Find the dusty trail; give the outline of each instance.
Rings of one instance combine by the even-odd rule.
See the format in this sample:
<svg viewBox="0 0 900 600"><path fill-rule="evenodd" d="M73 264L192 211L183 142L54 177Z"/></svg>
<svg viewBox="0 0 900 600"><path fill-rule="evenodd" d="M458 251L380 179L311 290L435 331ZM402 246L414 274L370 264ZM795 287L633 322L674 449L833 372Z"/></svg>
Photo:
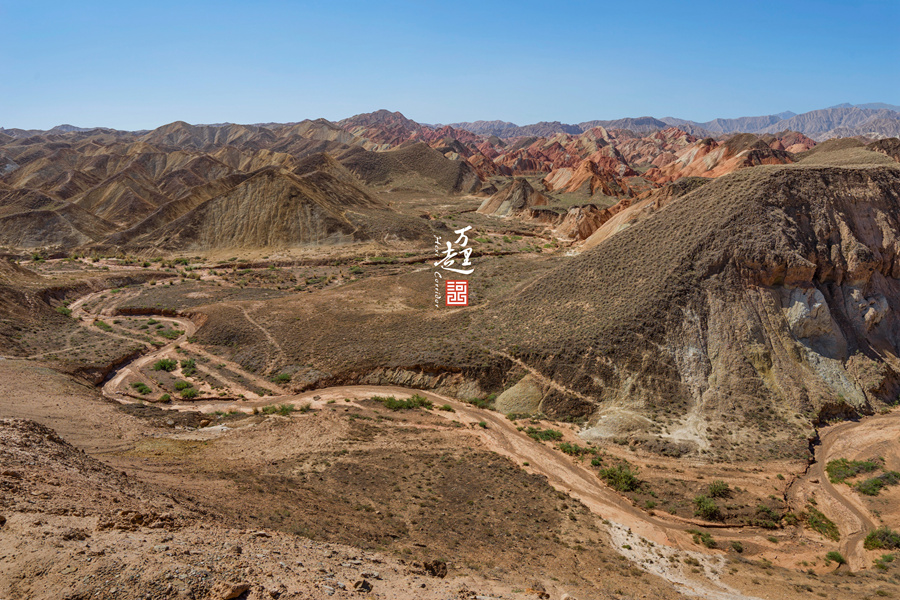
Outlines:
<svg viewBox="0 0 900 600"><path fill-rule="evenodd" d="M900 413L893 411L886 414L871 416L859 421L842 423L829 428L821 435L820 444L815 451L815 460L804 477L792 489L791 499L801 505L802 495L818 486L826 493L836 517L836 522L842 535L840 551L848 561L851 571L868 567L864 540L867 534L878 526L874 518L867 509L854 499L849 486L832 484L824 468L831 459L851 457L855 454L864 453L868 447L873 447L884 439L895 438L900 426Z"/></svg>

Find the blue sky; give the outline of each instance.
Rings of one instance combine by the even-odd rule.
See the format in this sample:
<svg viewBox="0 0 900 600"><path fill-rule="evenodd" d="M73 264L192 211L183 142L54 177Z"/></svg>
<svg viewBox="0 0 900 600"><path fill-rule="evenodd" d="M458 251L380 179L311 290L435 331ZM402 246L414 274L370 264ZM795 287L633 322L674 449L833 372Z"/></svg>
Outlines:
<svg viewBox="0 0 900 600"><path fill-rule="evenodd" d="M674 116L696 120L810 110L843 102L900 104L900 2L894 0L852 2L816 1L581 2L482 1L294 2L284 1L124 2L0 0L0 127L47 128L60 123L128 129L153 128L179 119L194 123L292 121L320 117L334 120L385 107L424 123L501 119L523 124L544 120L571 122L632 116Z"/></svg>

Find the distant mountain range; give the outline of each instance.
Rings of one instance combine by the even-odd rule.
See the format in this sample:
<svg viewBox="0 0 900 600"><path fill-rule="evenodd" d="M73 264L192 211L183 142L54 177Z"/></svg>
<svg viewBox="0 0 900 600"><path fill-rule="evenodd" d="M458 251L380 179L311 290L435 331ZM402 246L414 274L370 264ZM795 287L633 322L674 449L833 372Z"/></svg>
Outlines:
<svg viewBox="0 0 900 600"><path fill-rule="evenodd" d="M522 126L503 121L483 121L450 123L450 127L469 131L478 135L492 135L502 138L529 136L546 136L562 133L576 135L597 126L601 126L607 129L628 129L637 133L646 133L674 126L695 136L714 136L733 133L776 133L789 130L802 133L818 141L836 137L864 136L871 138L895 137L900 133L900 106L883 103L873 103L854 105L846 103L835 106L799 114L788 111L776 114L752 117L718 118L704 123L672 117L656 118L650 116L612 120L597 120L571 124L556 122L543 122Z"/></svg>
<svg viewBox="0 0 900 600"><path fill-rule="evenodd" d="M409 130L422 126L438 130L445 128L468 132L477 136L494 136L504 139L524 137L548 137L559 134L578 135L596 127L629 130L637 134L645 134L673 127L698 137L715 137L735 133L773 134L788 131L799 132L817 141L838 137L862 137L877 139L900 136L900 106L878 102L861 104L844 103L800 114L789 111L769 115L732 118L717 118L703 123L674 117L657 118L648 116L610 120L595 120L572 124L555 121L522 125L500 120L433 124L417 123L404 117L402 129ZM48 130L0 129L0 136L19 138L37 135L95 131L113 134L143 134L149 131L123 131L102 127L89 128L63 124ZM246 127L273 129L298 123L257 123ZM233 126L232 122L200 126L215 128ZM342 126L352 120L345 119L337 123Z"/></svg>

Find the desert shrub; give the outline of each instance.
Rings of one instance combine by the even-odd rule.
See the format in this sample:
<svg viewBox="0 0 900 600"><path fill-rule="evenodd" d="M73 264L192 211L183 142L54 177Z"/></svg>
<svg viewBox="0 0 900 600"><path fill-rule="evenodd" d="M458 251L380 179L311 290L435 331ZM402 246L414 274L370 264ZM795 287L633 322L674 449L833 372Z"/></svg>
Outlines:
<svg viewBox="0 0 900 600"><path fill-rule="evenodd" d="M758 505L753 519L751 519L751 524L760 527L768 529L777 529L780 525L782 515L769 507L762 505Z"/></svg>
<svg viewBox="0 0 900 600"><path fill-rule="evenodd" d="M171 396L170 395L166 393L161 396L159 400L161 402L168 402L171 400Z"/></svg>
<svg viewBox="0 0 900 600"><path fill-rule="evenodd" d="M157 334L167 339L173 340L179 337L184 334L184 331L171 329L169 330L158 330Z"/></svg>
<svg viewBox="0 0 900 600"><path fill-rule="evenodd" d="M262 413L267 415L274 414L278 414L282 416L288 416L296 410L294 406L289 404L282 404L277 406L273 405L266 406L261 409ZM307 409L300 412L308 412L311 405L307 404L303 406Z"/></svg>
<svg viewBox="0 0 900 600"><path fill-rule="evenodd" d="M810 505L807 509L806 523L810 528L826 537L835 541L840 541L840 533L835 523L825 516L822 512L811 506Z"/></svg>
<svg viewBox="0 0 900 600"><path fill-rule="evenodd" d="M112 326L101 320L96 320L93 324L97 327L104 331L109 332L113 330Z"/></svg>
<svg viewBox="0 0 900 600"><path fill-rule="evenodd" d="M887 570L888 568L887 564L892 562L895 560L895 556L892 554L884 554L879 558L874 560L874 565L880 570Z"/></svg>
<svg viewBox="0 0 900 600"><path fill-rule="evenodd" d="M557 441L562 439L563 435L560 431L552 429L544 429L532 427L528 427L524 432L530 437L539 441Z"/></svg>
<svg viewBox="0 0 900 600"><path fill-rule="evenodd" d="M558 443L558 448L564 453L573 456L582 456L586 454L596 454L597 450L590 448L583 447L577 444L567 442Z"/></svg>
<svg viewBox="0 0 900 600"><path fill-rule="evenodd" d="M731 496L731 490L727 483L721 480L715 480L708 486L708 496L714 498L725 498Z"/></svg>
<svg viewBox="0 0 900 600"><path fill-rule="evenodd" d="M170 359L160 359L154 363L152 369L155 371L164 371L169 372L174 371L177 366L177 361Z"/></svg>
<svg viewBox="0 0 900 600"><path fill-rule="evenodd" d="M599 471L599 475L609 486L618 491L623 492L630 492L638 490L641 486L641 482L637 476L637 470L632 470L630 465L621 463L610 467L604 468Z"/></svg>
<svg viewBox="0 0 900 600"><path fill-rule="evenodd" d="M291 381L292 377L289 373L278 373L272 378L273 382L280 383L286 383Z"/></svg>
<svg viewBox="0 0 900 600"><path fill-rule="evenodd" d="M717 548L717 543L711 535L711 534L694 529L690 529L686 531L692 534L694 543L698 544L702 544L708 548Z"/></svg>
<svg viewBox="0 0 900 600"><path fill-rule="evenodd" d="M872 530L867 536L864 541L864 546L866 550L879 549L900 549L900 534L885 526Z"/></svg>
<svg viewBox="0 0 900 600"><path fill-rule="evenodd" d="M471 398L465 401L465 402L472 405L482 409L490 409L491 399L487 398Z"/></svg>
<svg viewBox="0 0 900 600"><path fill-rule="evenodd" d="M877 496L880 492L882 488L900 483L900 473L893 471L889 471L875 477L864 480L855 486L860 493L871 496Z"/></svg>
<svg viewBox="0 0 900 600"><path fill-rule="evenodd" d="M699 516L707 520L717 520L722 517L721 510L713 499L706 496L699 496L694 499L695 509L695 516Z"/></svg>
<svg viewBox="0 0 900 600"><path fill-rule="evenodd" d="M59 306L56 308L56 312L64 316L71 316L72 310L65 306Z"/></svg>
<svg viewBox="0 0 900 600"><path fill-rule="evenodd" d="M181 380L174 382L174 386L176 390L184 390L192 387L193 384L189 382Z"/></svg>
<svg viewBox="0 0 900 600"><path fill-rule="evenodd" d="M842 458L828 462L826 466L826 471L832 483L840 483L847 479L862 473L872 472L878 469L880 465L875 460L857 461L852 461Z"/></svg>
<svg viewBox="0 0 900 600"><path fill-rule="evenodd" d="M134 389L139 393L143 395L150 394L153 390L143 382L136 382L131 384Z"/></svg>
<svg viewBox="0 0 900 600"><path fill-rule="evenodd" d="M846 564L846 560L839 552L835 551L829 551L825 556L825 560L829 562L835 562L839 565Z"/></svg>
<svg viewBox="0 0 900 600"><path fill-rule="evenodd" d="M432 402L417 394L407 399L399 400L392 396L387 397L373 396L372 399L383 403L386 408L396 411L420 408L431 409L433 406Z"/></svg>
<svg viewBox="0 0 900 600"><path fill-rule="evenodd" d="M181 397L185 399L192 399L197 397L199 393L197 389L192 387L181 389L180 393Z"/></svg>
<svg viewBox="0 0 900 600"><path fill-rule="evenodd" d="M455 412L455 411L450 404L445 404L438 407L438 410L449 412Z"/></svg>
<svg viewBox="0 0 900 600"><path fill-rule="evenodd" d="M196 367L196 363L195 359L180 360L181 369L183 375L189 377L195 375L197 371Z"/></svg>
<svg viewBox="0 0 900 600"><path fill-rule="evenodd" d="M738 553L742 553L744 549L742 543L738 541L732 541L730 545L733 550Z"/></svg>

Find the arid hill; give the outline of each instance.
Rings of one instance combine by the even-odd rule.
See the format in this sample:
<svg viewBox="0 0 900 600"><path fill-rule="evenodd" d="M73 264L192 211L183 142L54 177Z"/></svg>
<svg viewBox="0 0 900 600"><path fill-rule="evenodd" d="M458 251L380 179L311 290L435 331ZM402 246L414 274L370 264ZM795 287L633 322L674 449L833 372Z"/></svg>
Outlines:
<svg viewBox="0 0 900 600"><path fill-rule="evenodd" d="M900 219L900 168L849 168L788 166L742 170L703 185L597 245L569 263L536 280L491 313L503 320L506 340L516 340L516 355L543 375L574 390L546 404L564 412L588 414L600 433L612 434L640 426L640 416L676 413L687 420L674 438L692 439L704 449L712 443L704 424L716 414L747 420L755 411L771 426L786 432L795 426L795 413L816 422L836 414L871 413L876 407L893 402L900 388L897 357L900 353L900 289L897 285ZM529 319L504 319L503 315L528 315Z"/></svg>
<svg viewBox="0 0 900 600"><path fill-rule="evenodd" d="M507 186L486 199L479 208L478 212L483 214L502 217L513 215L522 215L526 213L533 207L545 206L549 203L547 197L537 191L523 178L516 178Z"/></svg>

